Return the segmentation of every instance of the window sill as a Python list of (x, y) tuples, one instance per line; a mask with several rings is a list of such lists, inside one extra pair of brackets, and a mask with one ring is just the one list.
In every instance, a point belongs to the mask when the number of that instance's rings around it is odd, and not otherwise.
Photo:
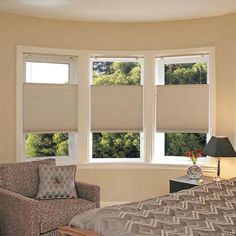
[[(167, 169), (182, 170), (186, 170), (189, 165), (190, 164), (176, 164), (156, 163), (133, 163), (121, 162), (117, 163), (105, 162), (101, 163), (97, 162), (88, 162), (86, 163), (78, 163), (77, 165), (78, 169)], [(215, 173), (216, 167), (212, 165), (208, 164), (209, 165), (203, 164), (201, 165), (200, 165), (203, 171), (203, 172), (214, 173)]]

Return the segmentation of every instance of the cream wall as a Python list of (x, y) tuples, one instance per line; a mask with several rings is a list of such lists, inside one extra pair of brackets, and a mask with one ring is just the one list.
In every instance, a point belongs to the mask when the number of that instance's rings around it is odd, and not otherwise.
[[(236, 33), (235, 28), (236, 18), (236, 14), (227, 15), (227, 16), (185, 21), (155, 23), (135, 24), (104, 24), (57, 21), (20, 16), (0, 12), (0, 162), (15, 162), (16, 143), (15, 140), (16, 133), (15, 129), (16, 117), (16, 45), (36, 46), (72, 49), (117, 50), (150, 50), (188, 48), (198, 47), (215, 46), (216, 52), (216, 117), (217, 127), (216, 134), (229, 136), (232, 142), (236, 143), (235, 133), (236, 129), (235, 116), (236, 88), (235, 84), (236, 78)], [(78, 171), (78, 178), (84, 181), (100, 184), (102, 191), (102, 201), (125, 201), (141, 199), (163, 193), (168, 191), (168, 182), (169, 178), (183, 174), (185, 170), (165, 169), (94, 169), (83, 169)], [(228, 160), (223, 162), (223, 175), (226, 177), (236, 176), (236, 161)]]

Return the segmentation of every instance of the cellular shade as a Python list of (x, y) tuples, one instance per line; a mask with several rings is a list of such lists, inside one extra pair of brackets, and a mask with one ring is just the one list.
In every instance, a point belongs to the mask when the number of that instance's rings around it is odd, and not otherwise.
[(206, 133), (208, 130), (209, 102), (209, 88), (207, 84), (195, 84), (193, 85), (160, 85), (156, 86), (156, 128), (158, 132), (177, 132)]
[(135, 85), (103, 85), (99, 86), (92, 86), (91, 91), (91, 127), (93, 132), (100, 132), (111, 131), (124, 132), (129, 131), (138, 132), (142, 131), (143, 127), (143, 86)]
[(25, 132), (46, 132), (63, 131), (67, 132), (72, 131), (77, 131), (78, 115), (78, 89), (77, 85), (59, 84), (37, 84), (25, 83), (23, 89), (24, 89), (23, 94), (23, 126)]

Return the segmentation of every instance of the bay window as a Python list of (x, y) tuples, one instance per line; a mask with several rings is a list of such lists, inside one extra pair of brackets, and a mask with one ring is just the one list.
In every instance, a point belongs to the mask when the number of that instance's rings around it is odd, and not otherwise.
[[(188, 160), (184, 155), (191, 149), (203, 149), (209, 136), (214, 128), (214, 81), (213, 60), (214, 50), (210, 48), (199, 50), (174, 50), (166, 52), (147, 51), (149, 52), (97, 52), (56, 49), (31, 48), (18, 46), (17, 75), (17, 148), (18, 160), (28, 160), (36, 158), (56, 157), (57, 160), (64, 160), (69, 163), (74, 162), (94, 164), (107, 162), (114, 163), (126, 163), (131, 162), (155, 164), (187, 164)], [(202, 162), (209, 163), (205, 157)]]

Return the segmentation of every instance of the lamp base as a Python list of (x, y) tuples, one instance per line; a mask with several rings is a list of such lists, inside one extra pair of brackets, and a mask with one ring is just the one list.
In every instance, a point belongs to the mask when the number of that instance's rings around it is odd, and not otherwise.
[(217, 163), (217, 177), (216, 177), (212, 180), (218, 182), (221, 181), (220, 174), (220, 158), (218, 158)]

